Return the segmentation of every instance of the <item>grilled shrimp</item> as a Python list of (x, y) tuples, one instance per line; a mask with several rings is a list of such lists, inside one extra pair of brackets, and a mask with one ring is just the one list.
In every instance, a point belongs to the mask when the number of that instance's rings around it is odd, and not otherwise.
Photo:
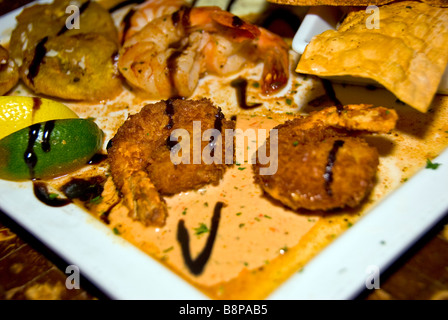
[[(204, 160), (176, 163), (171, 160), (171, 151), (173, 147), (170, 137), (174, 129), (183, 129), (188, 131), (191, 139), (190, 146), (194, 146), (193, 137), (193, 122), (200, 121), (201, 131), (209, 129), (216, 129), (222, 132), (222, 141), (225, 141), (225, 129), (234, 129), (234, 122), (226, 120), (220, 109), (214, 106), (209, 99), (193, 100), (172, 99), (152, 104), (148, 104), (138, 113), (129, 117), (119, 129), (111, 141), (111, 145), (108, 149), (108, 155), (112, 179), (122, 195), (124, 204), (128, 209), (131, 217), (147, 226), (163, 226), (168, 213), (163, 196), (199, 188), (207, 184), (218, 184), (226, 169), (225, 161), (214, 161), (208, 165)], [(203, 141), (200, 145), (202, 151), (214, 141)], [(225, 156), (225, 144), (222, 143), (221, 155)], [(182, 155), (187, 151), (182, 149)], [(189, 155), (195, 155), (193, 150)], [(218, 148), (217, 143), (213, 149)]]
[(183, 0), (148, 0), (130, 9), (123, 19), (120, 24), (119, 36), (122, 43), (144, 27), (149, 22), (159, 17), (171, 14), (178, 10), (183, 6), (187, 6), (187, 3)]
[[(357, 207), (373, 187), (379, 161), (379, 157), (376, 149), (368, 145), (362, 137), (355, 136), (353, 131), (364, 132), (377, 132), (386, 133), (394, 128), (397, 120), (397, 112), (381, 107), (374, 107), (367, 105), (348, 105), (341, 109), (333, 107), (312, 113), (308, 116), (299, 117), (280, 125), (276, 127), (278, 135), (278, 171), (272, 175), (259, 175), (260, 168), (264, 166), (257, 162), (254, 166), (256, 180), (267, 194), (294, 210), (301, 208), (312, 210), (329, 210), (346, 207)], [(267, 150), (273, 151), (269, 138), (266, 143)]]
[(264, 65), (261, 82), (262, 93), (267, 95), (275, 93), (285, 86), (289, 77), (289, 48), (282, 38), (262, 28), (247, 22), (232, 14), (217, 7), (183, 7), (174, 13), (162, 16), (151, 21), (125, 41), (121, 50), (118, 64), (120, 72), (132, 86), (143, 91), (152, 98), (163, 99), (178, 96), (187, 97), (191, 96), (197, 85), (200, 78), (206, 73), (222, 76), (228, 75), (238, 71), (249, 62), (256, 63), (264, 60)]

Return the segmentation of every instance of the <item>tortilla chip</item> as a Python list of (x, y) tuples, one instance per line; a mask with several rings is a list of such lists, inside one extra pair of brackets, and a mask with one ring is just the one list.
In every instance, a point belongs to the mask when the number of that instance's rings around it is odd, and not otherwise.
[(372, 14), (362, 10), (350, 13), (337, 30), (328, 30), (319, 35), (314, 37), (306, 48), (296, 68), (297, 72), (325, 77), (348, 76), (373, 80), (386, 88), (402, 101), (422, 112), (427, 111), (437, 90), (448, 61), (448, 9), (433, 7), (423, 3), (412, 1), (406, 1), (379, 7), (379, 29), (369, 28), (368, 19)]
[[(269, 2), (273, 3), (286, 5), (305, 6), (318, 6), (322, 5), (335, 6), (362, 6), (377, 5), (377, 6), (391, 3), (396, 0), (266, 0)], [(423, 2), (430, 4), (430, 5), (446, 7), (448, 6), (448, 0), (419, 0)]]

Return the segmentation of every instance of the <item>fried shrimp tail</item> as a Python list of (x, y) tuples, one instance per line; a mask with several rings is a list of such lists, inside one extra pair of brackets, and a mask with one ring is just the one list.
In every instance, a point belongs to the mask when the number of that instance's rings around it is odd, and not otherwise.
[[(201, 158), (199, 162), (192, 159), (194, 152), (187, 149), (181, 149), (182, 157), (184, 153), (191, 155), (190, 159), (184, 159), (179, 163), (172, 160), (172, 152), (175, 145), (171, 140), (171, 136), (174, 130), (179, 129), (183, 132), (188, 134), (191, 140), (188, 146), (193, 147), (194, 125), (200, 123), (200, 130), (215, 129), (222, 133), (222, 141), (225, 141), (225, 129), (234, 129), (234, 122), (226, 120), (220, 109), (213, 105), (209, 99), (193, 100), (171, 99), (152, 104), (148, 104), (138, 113), (129, 117), (119, 129), (111, 141), (111, 145), (108, 149), (108, 156), (111, 176), (122, 197), (124, 205), (128, 208), (130, 217), (146, 226), (163, 226), (168, 215), (168, 211), (163, 197), (172, 195), (184, 191), (196, 189), (208, 184), (218, 184), (227, 167), (223, 158), (217, 159), (210, 163), (206, 162)], [(224, 158), (226, 150), (224, 143), (221, 145), (214, 143), (214, 141), (201, 141), (201, 151), (208, 147), (214, 155), (221, 154)], [(220, 152), (214, 152), (218, 148), (222, 148)]]
[(168, 212), (167, 207), (165, 202), (145, 172), (139, 171), (132, 174), (123, 181), (121, 191), (124, 196), (125, 202), (130, 211), (129, 216), (135, 220), (140, 221), (147, 226), (155, 225), (156, 226), (164, 226)]
[(347, 207), (355, 207), (359, 205), (374, 186), (377, 168), (379, 164), (379, 156), (377, 150), (373, 147), (369, 146), (363, 138), (352, 134), (357, 131), (382, 132), (389, 132), (394, 128), (398, 117), (395, 111), (380, 107), (375, 107), (368, 105), (350, 105), (343, 108), (332, 107), (297, 118), (280, 125), (275, 128), (278, 132), (278, 140), (277, 149), (273, 149), (269, 138), (266, 142), (266, 148), (272, 152), (277, 151), (278, 159), (278, 169), (276, 173), (271, 175), (260, 175), (260, 168), (265, 166), (257, 162), (254, 166), (256, 180), (267, 194), (294, 210), (303, 209), (324, 211)]

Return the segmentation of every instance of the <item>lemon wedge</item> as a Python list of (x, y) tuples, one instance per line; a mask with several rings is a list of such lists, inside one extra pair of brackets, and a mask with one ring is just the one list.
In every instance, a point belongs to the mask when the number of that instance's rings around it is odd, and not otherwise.
[(65, 105), (59, 102), (48, 99), (36, 97), (14, 96), (0, 96), (0, 139), (12, 133), (36, 123), (52, 120), (78, 118), (77, 114)]

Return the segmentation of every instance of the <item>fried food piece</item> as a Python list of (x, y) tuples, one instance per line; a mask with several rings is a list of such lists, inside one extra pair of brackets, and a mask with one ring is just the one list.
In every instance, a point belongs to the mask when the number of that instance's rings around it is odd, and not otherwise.
[[(122, 85), (116, 65), (116, 58), (119, 50), (118, 39), (118, 33), (111, 16), (103, 7), (92, 1), (79, 1), (79, 7), (68, 0), (56, 0), (50, 4), (38, 4), (24, 9), (17, 19), (17, 26), (12, 32), (10, 44), (11, 56), (18, 65), (21, 80), (35, 92), (50, 96), (73, 100), (98, 100), (113, 97), (121, 90)], [(70, 9), (75, 11), (71, 15), (65, 12)], [(76, 9), (79, 13), (79, 19), (76, 18)]]
[(18, 69), (14, 61), (10, 59), (8, 50), (1, 46), (0, 47), (0, 95), (3, 95), (8, 92), (18, 83), (19, 77)]
[(435, 7), (423, 3), (412, 1), (404, 1), (382, 6), (380, 10), (379, 28), (373, 28), (365, 20), (370, 16), (363, 10), (355, 11), (350, 13), (337, 30), (328, 30), (314, 37), (306, 48), (295, 70), (300, 73), (310, 74), (322, 77), (355, 77), (368, 79), (380, 84), (395, 95), (399, 99), (419, 111), (424, 112), (428, 110), (439, 85), (448, 62), (448, 52), (446, 48), (448, 44), (448, 9)]
[[(278, 169), (276, 173), (271, 175), (259, 175), (260, 170), (263, 166), (258, 161), (254, 166), (256, 180), (271, 197), (278, 200), (287, 206), (295, 210), (302, 208), (310, 210), (329, 210), (346, 207), (357, 207), (374, 186), (379, 157), (376, 149), (368, 145), (361, 137), (351, 136), (350, 130), (366, 130), (376, 132), (388, 132), (394, 128), (397, 118), (397, 112), (380, 107), (374, 107), (365, 105), (347, 106), (342, 110), (333, 107), (291, 120), (274, 128), (278, 130)], [(270, 139), (266, 139), (266, 145), (268, 152), (276, 152), (272, 147)]]
[[(164, 224), (167, 214), (167, 208), (162, 196), (198, 188), (207, 184), (218, 184), (226, 169), (225, 158), (225, 129), (234, 129), (234, 122), (226, 120), (220, 109), (214, 106), (209, 99), (193, 100), (171, 99), (153, 104), (146, 105), (140, 112), (129, 117), (127, 121), (121, 126), (112, 140), (112, 145), (108, 150), (108, 154), (112, 178), (123, 196), (124, 204), (128, 207), (130, 216), (147, 226), (152, 225), (160, 226)], [(217, 144), (211, 147), (214, 142), (206, 139), (199, 144), (200, 149), (193, 150), (194, 138), (193, 122), (200, 123), (201, 136), (207, 129), (216, 129), (222, 132), (222, 145)], [(174, 150), (176, 142), (169, 139), (175, 129), (185, 130), (189, 135), (189, 146), (182, 145), (182, 150)], [(222, 157), (208, 165), (202, 157), (202, 151), (209, 147), (212, 155), (218, 157), (220, 147)], [(181, 153), (184, 157), (184, 152), (189, 155), (188, 160), (176, 164), (171, 159), (172, 153)], [(199, 162), (194, 158), (199, 150), (200, 156)]]

